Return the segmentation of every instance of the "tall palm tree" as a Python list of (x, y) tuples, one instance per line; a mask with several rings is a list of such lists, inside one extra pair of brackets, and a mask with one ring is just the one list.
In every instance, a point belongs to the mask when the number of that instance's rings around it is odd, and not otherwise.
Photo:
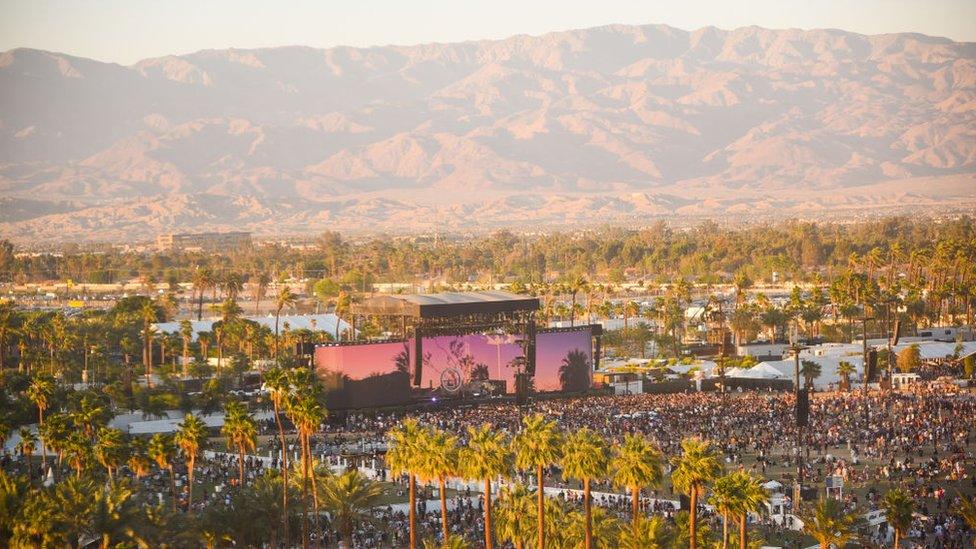
[[(281, 410), (289, 405), (292, 393), (290, 381), (286, 371), (277, 366), (264, 371), (264, 385), (268, 392), (273, 408), (275, 420), (279, 435), (279, 441), (281, 449), (282, 466), (281, 470), (283, 485), (288, 487), (288, 454), (286, 440), (281, 415)], [(282, 508), (283, 534), (285, 545), (288, 546), (289, 539), (288, 510), (288, 489), (283, 489), (282, 494)]]
[(254, 313), (255, 315), (259, 314), (259, 309), (260, 303), (266, 295), (267, 289), (271, 281), (271, 278), (267, 272), (262, 271), (257, 276), (256, 280), (253, 284), (252, 289), (252, 299), (254, 300), (255, 308)]
[(247, 451), (255, 451), (257, 443), (257, 426), (255, 420), (247, 411), (244, 405), (235, 401), (229, 401), (225, 407), (225, 420), (221, 430), (222, 435), (226, 438), (226, 442), (229, 449), (236, 449), (238, 454), (239, 476), (239, 486), (244, 487), (244, 456)]
[(114, 478), (113, 471), (117, 470), (127, 459), (127, 444), (121, 430), (112, 428), (103, 427), (99, 430), (96, 442), (94, 448), (94, 454), (99, 463), (106, 469), (109, 479), (110, 484), (114, 484)]
[(545, 521), (544, 472), (546, 468), (559, 461), (562, 455), (562, 446), (563, 438), (554, 421), (547, 420), (540, 414), (534, 414), (523, 418), (523, 428), (516, 436), (513, 442), (515, 448), (516, 466), (524, 470), (535, 470), (537, 481), (537, 537), (538, 549), (545, 549)]
[(393, 475), (401, 475), (405, 473), (408, 475), (409, 526), (410, 548), (416, 549), (416, 477), (421, 468), (422, 462), (422, 448), (421, 443), (424, 436), (424, 431), (414, 419), (408, 418), (400, 422), (399, 426), (387, 432), (388, 448), (385, 458), (386, 464)]
[(496, 430), (489, 424), (484, 424), (478, 428), (468, 426), (468, 438), (467, 445), (459, 451), (459, 463), (466, 478), (484, 481), (485, 548), (489, 549), (493, 548), (492, 537), (492, 489), (491, 482), (493, 478), (508, 475), (512, 469), (514, 457), (504, 434)]
[(689, 539), (690, 549), (697, 549), (697, 510), (699, 497), (704, 494), (705, 487), (716, 479), (721, 474), (723, 467), (717, 451), (709, 442), (694, 438), (686, 438), (681, 443), (683, 454), (673, 460), (674, 468), (672, 475), (672, 479), (675, 489), (687, 495), (690, 499), (689, 524)]
[[(44, 423), (44, 412), (48, 408), (50, 400), (54, 393), (55, 388), (54, 383), (50, 378), (42, 376), (35, 376), (31, 380), (29, 385), (25, 391), (25, 396), (38, 408), (38, 417), (39, 429), (43, 427)], [(46, 449), (42, 444), (42, 464), (46, 465)]]
[(32, 476), (32, 457), (36, 447), (37, 441), (36, 435), (30, 430), (25, 427), (19, 429), (18, 433), (20, 440), (17, 446), (18, 451), (27, 465), (27, 471), (29, 480)]
[(178, 497), (175, 480), (175, 473), (173, 463), (176, 456), (176, 448), (172, 436), (162, 433), (156, 433), (150, 438), (147, 449), (147, 454), (157, 465), (161, 469), (168, 470), (170, 476), (171, 486), (173, 511), (177, 510)]
[(126, 464), (130, 470), (137, 478), (141, 478), (147, 475), (151, 468), (152, 462), (148, 456), (146, 440), (141, 438), (134, 438), (128, 442), (128, 457)]
[(202, 312), (204, 296), (205, 291), (215, 285), (215, 278), (213, 272), (208, 268), (197, 268), (193, 274), (192, 280), (193, 288), (199, 297), (197, 315), (197, 321), (202, 320)]
[(323, 486), (323, 505), (329, 512), (336, 529), (346, 542), (346, 547), (352, 547), (352, 533), (356, 526), (371, 517), (371, 511), (383, 494), (382, 486), (366, 478), (358, 470), (354, 469), (339, 475), (330, 475)]
[(573, 479), (581, 481), (583, 485), (583, 495), (585, 530), (585, 549), (591, 549), (593, 545), (593, 529), (590, 486), (592, 481), (604, 478), (607, 474), (610, 461), (610, 450), (606, 440), (595, 432), (587, 428), (583, 428), (567, 436), (563, 448), (561, 463), (564, 479)]
[(423, 451), (421, 455), (421, 466), (418, 477), (424, 482), (437, 481), (441, 506), (441, 518), (443, 538), (448, 539), (450, 535), (447, 513), (446, 484), (447, 477), (458, 473), (458, 438), (438, 429), (427, 430), (420, 442)]
[(159, 308), (150, 298), (145, 298), (139, 311), (139, 315), (143, 324), (142, 334), (143, 338), (143, 361), (147, 383), (147, 388), (152, 386), (151, 380), (153, 364), (152, 349), (153, 336), (155, 331), (152, 325), (159, 319)]
[(882, 507), (886, 513), (886, 520), (894, 528), (894, 542), (893, 547), (896, 549), (900, 547), (900, 541), (911, 525), (914, 508), (914, 501), (910, 495), (906, 490), (898, 488), (890, 490), (886, 493), (882, 501)]
[(752, 475), (744, 471), (739, 471), (741, 491), (742, 497), (740, 501), (738, 521), (739, 525), (740, 549), (748, 549), (748, 534), (747, 530), (748, 514), (759, 512), (769, 499), (769, 494), (762, 485), (762, 479)]
[(298, 298), (292, 292), (288, 285), (283, 285), (276, 297), (275, 304), (275, 338), (274, 357), (277, 363), (279, 356), (279, 321), (281, 312), (284, 308), (294, 306)]
[(303, 508), (303, 547), (307, 547), (309, 542), (307, 505), (308, 487), (310, 473), (311, 453), (310, 440), (311, 436), (319, 427), (326, 416), (326, 412), (313, 395), (303, 394), (291, 403), (285, 411), (298, 431), (301, 453), (302, 488)]
[(856, 513), (846, 513), (842, 502), (832, 498), (819, 500), (812, 513), (807, 512), (801, 516), (804, 526), (804, 532), (813, 537), (818, 543), (821, 549), (828, 549), (832, 546), (842, 547), (855, 536), (857, 526), (860, 520)]
[(841, 379), (844, 390), (850, 390), (851, 384), (851, 376), (855, 371), (855, 367), (848, 361), (843, 360), (838, 363), (837, 372)]
[(183, 378), (187, 378), (189, 363), (189, 349), (193, 336), (193, 330), (192, 323), (188, 320), (183, 320), (180, 322), (179, 333), (182, 343), (182, 367), (181, 374)]
[(656, 486), (663, 480), (663, 465), (664, 459), (662, 454), (651, 441), (638, 434), (627, 434), (624, 439), (623, 443), (616, 448), (616, 453), (610, 464), (611, 475), (615, 486), (619, 488), (625, 487), (630, 490), (632, 501), (632, 520), (635, 524), (640, 517), (639, 508), (640, 493), (642, 488)]
[(179, 426), (173, 440), (183, 453), (187, 461), (188, 475), (188, 509), (192, 508), (194, 484), (194, 470), (196, 458), (202, 448), (206, 442), (207, 428), (203, 421), (192, 414), (187, 414)]

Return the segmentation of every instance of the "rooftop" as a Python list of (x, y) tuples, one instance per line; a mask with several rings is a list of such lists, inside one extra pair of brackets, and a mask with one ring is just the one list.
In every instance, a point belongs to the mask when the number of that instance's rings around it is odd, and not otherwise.
[(501, 291), (480, 291), (476, 292), (452, 292), (433, 294), (419, 294), (385, 295), (369, 298), (353, 308), (359, 314), (393, 316), (403, 316), (421, 318), (437, 318), (478, 314), (495, 314), (537, 310), (539, 306), (538, 298)]

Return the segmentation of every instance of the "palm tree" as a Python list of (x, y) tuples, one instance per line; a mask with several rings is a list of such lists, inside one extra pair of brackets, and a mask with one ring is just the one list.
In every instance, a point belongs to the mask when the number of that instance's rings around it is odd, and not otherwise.
[(27, 471), (29, 480), (32, 476), (32, 457), (36, 447), (37, 441), (36, 435), (31, 431), (25, 427), (19, 429), (18, 433), (20, 440), (17, 446), (18, 451), (27, 465)]
[(738, 470), (716, 479), (712, 491), (711, 501), (723, 517), (723, 548), (728, 546), (728, 522), (730, 518), (736, 521), (739, 525), (740, 547), (744, 549), (747, 545), (747, 521), (748, 513), (758, 511), (768, 499), (768, 495), (758, 479), (744, 471)]
[(222, 435), (226, 438), (228, 449), (237, 449), (239, 461), (239, 486), (244, 487), (244, 457), (246, 452), (256, 450), (257, 438), (257, 428), (255, 420), (247, 411), (244, 405), (235, 401), (229, 401), (225, 407), (225, 420), (221, 430)]
[[(44, 412), (48, 406), (55, 389), (53, 381), (50, 378), (41, 376), (35, 376), (25, 391), (25, 396), (38, 408), (39, 429), (44, 427)], [(42, 464), (46, 466), (46, 449), (42, 444)]]
[(340, 291), (336, 298), (334, 313), (336, 315), (335, 336), (336, 341), (341, 341), (340, 325), (340, 321), (343, 315), (345, 315), (349, 311), (351, 304), (350, 296), (344, 291)]
[(144, 477), (150, 470), (152, 462), (148, 456), (147, 451), (147, 447), (145, 439), (139, 438), (134, 438), (128, 442), (128, 457), (126, 464), (132, 473), (138, 478)]
[(904, 536), (905, 533), (911, 525), (914, 508), (914, 501), (910, 495), (906, 490), (898, 488), (898, 489), (889, 490), (885, 495), (882, 501), (882, 507), (886, 513), (886, 520), (894, 528), (894, 542), (893, 547), (896, 549), (900, 547), (900, 541)]
[(170, 475), (172, 496), (173, 500), (173, 510), (176, 511), (178, 499), (178, 495), (176, 490), (175, 475), (173, 464), (176, 454), (176, 448), (172, 436), (161, 433), (156, 433), (149, 440), (147, 451), (148, 456), (162, 469), (168, 470)]
[(197, 268), (194, 272), (192, 279), (193, 288), (197, 292), (199, 297), (198, 306), (198, 321), (202, 319), (202, 313), (204, 294), (206, 290), (214, 285), (215, 279), (211, 270), (207, 268)]
[(267, 289), (271, 281), (270, 275), (263, 271), (257, 275), (257, 279), (252, 288), (252, 295), (255, 305), (255, 315), (259, 314), (259, 307), (261, 300), (266, 296)]
[(562, 455), (562, 446), (563, 438), (554, 421), (547, 421), (541, 414), (534, 414), (523, 418), (523, 428), (515, 438), (514, 443), (516, 458), (516, 466), (524, 470), (535, 469), (537, 481), (537, 535), (538, 549), (545, 549), (545, 526), (544, 469), (559, 461)]
[(436, 428), (425, 432), (421, 439), (420, 445), (422, 449), (421, 464), (418, 477), (424, 482), (437, 481), (441, 506), (441, 518), (443, 538), (448, 539), (450, 535), (447, 513), (446, 484), (447, 477), (458, 472), (458, 438)]
[[(974, 500), (972, 496), (967, 496), (960, 494), (958, 494), (960, 501), (958, 508), (954, 511), (963, 519), (970, 531), (976, 530), (976, 500)], [(976, 538), (973, 539), (973, 548), (976, 549)]]
[(182, 367), (181, 374), (183, 378), (187, 377), (189, 361), (189, 349), (193, 336), (193, 330), (192, 323), (188, 320), (183, 320), (180, 322), (179, 333), (182, 343)]
[(281, 312), (284, 308), (293, 306), (297, 300), (296, 296), (292, 293), (289, 286), (283, 284), (276, 298), (275, 319), (275, 335), (274, 358), (278, 362), (279, 354), (279, 321)]
[(500, 489), (499, 500), (495, 512), (495, 532), (499, 541), (512, 543), (516, 549), (522, 549), (532, 541), (535, 520), (534, 516), (537, 512), (531, 493), (524, 484), (514, 484)]
[(854, 366), (850, 362), (842, 360), (838, 363), (837, 373), (841, 378), (843, 386), (845, 390), (850, 390), (851, 384), (851, 375), (856, 371)]
[(151, 379), (153, 363), (152, 350), (152, 343), (154, 330), (152, 324), (158, 320), (159, 316), (159, 308), (151, 299), (145, 298), (139, 312), (143, 325), (142, 333), (143, 337), (143, 356), (147, 387), (152, 387)]
[(649, 518), (640, 517), (629, 526), (621, 531), (618, 549), (665, 549), (671, 547), (671, 542), (666, 523), (661, 516), (653, 516)]
[[(311, 436), (319, 427), (326, 416), (326, 412), (313, 395), (302, 394), (287, 408), (286, 412), (297, 430), (301, 449), (301, 467), (303, 479), (302, 487), (303, 497), (303, 547), (307, 547), (309, 539), (308, 532), (308, 521), (307, 504), (308, 486), (310, 471), (311, 453), (310, 440)], [(317, 494), (315, 498), (317, 512)]]
[(468, 427), (468, 445), (459, 451), (459, 460), (465, 477), (484, 481), (485, 548), (489, 549), (493, 548), (492, 537), (492, 479), (501, 476), (507, 476), (511, 470), (513, 463), (513, 456), (504, 434), (496, 430), (489, 424), (484, 424), (478, 428)]
[(127, 445), (122, 431), (118, 429), (104, 427), (99, 430), (94, 450), (95, 457), (102, 466), (106, 469), (109, 479), (110, 484), (114, 484), (114, 480), (113, 471), (118, 469), (127, 459)]
[(616, 454), (610, 464), (611, 475), (615, 486), (619, 488), (624, 487), (630, 490), (632, 501), (632, 521), (636, 524), (640, 517), (639, 510), (639, 501), (641, 488), (659, 485), (663, 478), (663, 455), (649, 440), (639, 434), (627, 434), (624, 439), (623, 443), (617, 447)]
[(687, 495), (690, 499), (689, 524), (689, 539), (690, 549), (697, 549), (697, 513), (698, 499), (704, 493), (705, 487), (719, 477), (723, 469), (719, 454), (710, 443), (696, 438), (685, 438), (681, 444), (683, 452), (681, 456), (674, 459), (674, 469), (672, 473), (672, 479), (675, 489)]
[(591, 549), (593, 545), (592, 512), (591, 506), (590, 487), (592, 481), (600, 479), (606, 476), (610, 461), (610, 451), (606, 441), (595, 432), (585, 427), (567, 436), (564, 444), (561, 464), (564, 479), (575, 479), (581, 481), (583, 485), (583, 495), (585, 530), (585, 549)]
[[(281, 410), (290, 403), (291, 387), (287, 372), (281, 368), (277, 366), (264, 371), (264, 383), (273, 406), (275, 420), (278, 431), (281, 450), (282, 466), (281, 470), (283, 485), (288, 487), (288, 454), (285, 435), (281, 417)], [(283, 533), (285, 546), (288, 546), (289, 531), (288, 522), (288, 489), (283, 489), (282, 494), (282, 509)]]
[(819, 378), (822, 372), (822, 368), (820, 364), (816, 362), (808, 360), (802, 360), (801, 365), (800, 374), (805, 378), (805, 387), (812, 387), (815, 379)]
[(371, 511), (383, 494), (382, 486), (366, 478), (355, 468), (340, 475), (333, 475), (329, 476), (323, 487), (323, 504), (329, 512), (336, 529), (346, 541), (346, 547), (352, 547), (352, 534), (357, 524), (364, 522), (372, 517)]
[(174, 442), (182, 451), (187, 460), (188, 476), (188, 502), (187, 509), (192, 509), (194, 482), (194, 469), (196, 457), (206, 442), (207, 428), (203, 421), (192, 414), (187, 414), (179, 426), (174, 438)]
[(804, 532), (813, 537), (818, 542), (821, 549), (828, 549), (832, 546), (842, 547), (854, 537), (859, 518), (856, 513), (846, 513), (842, 502), (832, 498), (819, 500), (812, 514), (800, 515), (804, 525)]
[(416, 476), (421, 468), (422, 450), (421, 443), (425, 433), (416, 420), (408, 418), (403, 420), (398, 427), (394, 428), (387, 432), (388, 448), (385, 458), (386, 464), (393, 475), (401, 475), (405, 473), (408, 475), (409, 527), (410, 549), (416, 549), (416, 522), (415, 518), (416, 508)]
[(567, 289), (571, 296), (570, 316), (571, 326), (575, 325), (577, 293), (585, 292), (588, 286), (587, 280), (581, 275), (573, 279), (568, 286)]

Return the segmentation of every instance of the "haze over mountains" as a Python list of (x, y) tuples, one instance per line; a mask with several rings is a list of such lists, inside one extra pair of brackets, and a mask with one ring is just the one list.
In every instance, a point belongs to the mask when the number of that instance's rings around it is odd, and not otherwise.
[(215, 50), (145, 60), (125, 67), (38, 50), (17, 49), (0, 54), (0, 235), (20, 241), (138, 239), (169, 231), (247, 228), (266, 235), (306, 234), (323, 230), (408, 232), (484, 229), (502, 226), (557, 227), (599, 223), (646, 223), (658, 216), (819, 217), (926, 208), (976, 207), (976, 44), (912, 34), (867, 36), (835, 30), (700, 29), (693, 32), (653, 25), (604, 27), (490, 41), (367, 48)]

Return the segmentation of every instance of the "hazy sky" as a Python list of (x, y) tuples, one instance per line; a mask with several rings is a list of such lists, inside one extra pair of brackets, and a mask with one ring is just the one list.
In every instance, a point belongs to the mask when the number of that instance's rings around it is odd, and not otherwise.
[(323, 47), (338, 45), (362, 46), (500, 38), (520, 33), (533, 34), (614, 23), (638, 24), (662, 23), (690, 30), (708, 25), (726, 28), (755, 25), (772, 28), (838, 28), (869, 34), (910, 31), (976, 42), (976, 0), (764, 0), (748, 1), (714, 0), (640, 1), (618, 0), (565, 1), (537, 0), (495, 0), (479, 2), (460, 0), (283, 0), (279, 1), (229, 0), (0, 0), (0, 51), (18, 47), (32, 47), (127, 64), (143, 58), (213, 48), (300, 45)]

